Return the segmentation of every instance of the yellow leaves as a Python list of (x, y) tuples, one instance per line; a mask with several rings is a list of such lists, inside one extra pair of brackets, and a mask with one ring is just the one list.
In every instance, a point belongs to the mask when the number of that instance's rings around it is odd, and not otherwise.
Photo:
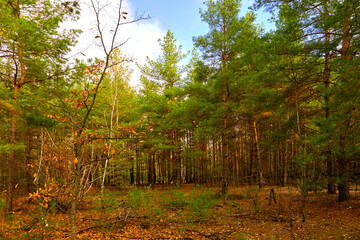
[(60, 122), (67, 122), (68, 120), (68, 118), (66, 117), (61, 117), (60, 120)]
[(136, 134), (135, 129), (134, 127), (120, 127), (119, 125), (118, 130), (125, 132), (129, 132), (130, 134), (130, 132), (134, 134)]
[(19, 111), (12, 106), (12, 105), (5, 102), (0, 101), (0, 110), (4, 110), (15, 114), (19, 114)]
[(271, 116), (272, 114), (272, 112), (268, 112), (270, 111), (266, 112), (262, 112), (262, 116), (267, 117)]
[(255, 234), (256, 237), (260, 236), (264, 236), (266, 234), (262, 233), (259, 233), (261, 234)]
[(77, 164), (78, 163), (78, 159), (76, 157), (74, 160), (74, 164)]
[(46, 202), (44, 203), (39, 203), (42, 207), (47, 208), (48, 208), (48, 203)]
[(123, 19), (127, 19), (125, 15), (129, 14), (126, 12), (122, 12), (121, 14)]
[(54, 189), (51, 186), (50, 188), (42, 189), (40, 187), (39, 191), (38, 191), (34, 193), (29, 193), (29, 199), (37, 200), (40, 206), (45, 207), (43, 208), (48, 208), (49, 206), (48, 202), (52, 201), (51, 200), (51, 195), (49, 195), (50, 193), (48, 192)]
[(40, 196), (39, 192), (35, 192), (37, 193), (29, 193), (29, 198), (31, 199), (35, 199), (40, 197)]
[(79, 109), (84, 106), (85, 106), (85, 103), (81, 100), (77, 100), (75, 104), (73, 106), (74, 108)]
[(3, 35), (7, 33), (7, 31), (5, 29), (1, 28), (0, 29), (0, 35)]

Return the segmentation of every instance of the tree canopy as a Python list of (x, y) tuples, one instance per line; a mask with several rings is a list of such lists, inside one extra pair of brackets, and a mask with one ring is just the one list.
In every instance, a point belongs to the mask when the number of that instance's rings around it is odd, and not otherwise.
[(155, 59), (147, 58), (144, 65), (137, 64), (141, 72), (139, 89), (130, 85), (132, 70), (128, 64), (134, 60), (122, 54), (126, 44), (118, 39), (122, 25), (148, 19), (142, 16), (129, 20), (122, 1), (116, 8), (117, 14), (109, 43), (100, 17), (106, 6), (99, 1), (91, 0), (91, 6), (97, 22), (95, 38), (99, 38), (105, 55), (104, 59), (70, 60), (65, 57), (77, 41), (80, 30), (61, 30), (61, 24), (70, 19), (76, 22), (82, 9), (78, 1), (23, 0), (0, 0), (0, 169), (1, 173), (0, 188), (6, 189), (7, 212), (13, 211), (13, 202), (19, 188), (46, 209), (51, 202), (71, 211), (71, 235), (76, 238), (75, 222), (77, 205), (92, 187), (101, 187), (103, 197), (107, 186), (127, 187), (134, 185), (179, 184), (190, 183), (221, 186), (221, 195), (226, 195), (229, 185), (251, 184), (261, 188), (267, 185), (298, 186), (305, 200), (307, 192), (316, 189), (326, 189), (329, 194), (338, 193), (338, 201), (350, 201), (350, 185), (359, 183), (360, 159), (360, 91), (359, 78), (360, 24), (358, 19), (360, 4), (358, 0), (330, 1), (283, 1), (255, 0), (254, 11), (264, 8), (273, 12), (276, 29), (267, 33), (256, 21), (256, 12), (247, 12), (244, 16), (240, 16), (241, 0), (206, 0), (198, 16), (208, 27), (208, 33), (192, 38), (196, 48), (190, 53), (184, 52), (170, 28), (158, 42), (162, 53)]

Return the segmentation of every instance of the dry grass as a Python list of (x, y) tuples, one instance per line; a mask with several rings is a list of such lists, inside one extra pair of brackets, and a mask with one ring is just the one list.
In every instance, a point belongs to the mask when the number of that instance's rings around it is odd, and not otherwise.
[[(292, 217), (290, 222), (290, 201), (289, 188), (273, 187), (277, 203), (269, 204), (270, 186), (258, 191), (255, 186), (230, 187), (227, 199), (218, 199), (210, 214), (203, 219), (192, 216), (188, 206), (176, 208), (159, 204), (161, 199), (169, 199), (171, 188), (160, 186), (156, 187), (150, 200), (157, 203), (147, 207), (141, 207), (132, 210), (125, 219), (118, 219), (119, 212), (124, 209), (126, 203), (123, 201), (128, 191), (123, 190), (116, 195), (117, 205), (104, 210), (99, 208), (99, 201), (96, 189), (82, 204), (78, 213), (78, 238), (83, 239), (223, 239), (360, 239), (360, 193), (352, 191), (353, 200), (349, 202), (339, 203), (335, 195), (329, 195), (324, 192), (310, 193), (306, 198), (306, 221), (302, 223), (301, 196), (296, 188), (292, 187)], [(69, 239), (68, 230), (69, 216), (59, 211), (54, 211), (43, 218), (37, 207), (23, 197), (16, 200), (16, 211), (11, 218), (0, 222), (0, 239)], [(192, 194), (194, 185), (185, 185), (175, 191), (182, 191), (187, 199)], [(256, 215), (255, 203), (256, 193), (258, 201), (258, 210)], [(219, 189), (213, 187), (212, 191), (217, 192)], [(37, 220), (32, 223), (33, 219)]]

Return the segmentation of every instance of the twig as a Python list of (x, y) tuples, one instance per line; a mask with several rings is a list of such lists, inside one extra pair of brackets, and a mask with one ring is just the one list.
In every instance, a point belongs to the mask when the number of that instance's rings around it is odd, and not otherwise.
[(271, 216), (273, 215), (269, 216), (275, 220), (273, 221), (288, 222), (293, 222), (294, 220), (289, 218), (285, 218), (280, 216)]
[(219, 240), (223, 239), (221, 238), (216, 234), (209, 234), (203, 233), (199, 231), (195, 230), (187, 229), (185, 231), (193, 232), (201, 235), (207, 238)]

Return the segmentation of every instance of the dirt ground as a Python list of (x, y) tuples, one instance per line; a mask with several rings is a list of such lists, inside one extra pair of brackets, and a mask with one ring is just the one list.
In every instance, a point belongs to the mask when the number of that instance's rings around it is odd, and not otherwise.
[[(229, 195), (224, 199), (218, 199), (205, 217), (192, 217), (187, 206), (175, 207), (163, 207), (156, 205), (146, 208), (130, 209), (123, 204), (128, 192), (124, 190), (117, 192), (116, 201), (110, 202), (109, 209), (102, 209), (95, 203), (99, 202), (97, 191), (92, 191), (79, 207), (77, 225), (79, 239), (224, 239), (360, 239), (360, 191), (351, 190), (352, 200), (348, 202), (338, 203), (336, 195), (329, 195), (325, 192), (309, 193), (305, 200), (305, 211), (306, 221), (303, 223), (302, 204), (301, 195), (295, 187), (269, 187), (259, 190), (254, 186), (243, 186), (238, 188), (234, 187), (229, 187)], [(0, 239), (69, 239), (69, 215), (57, 210), (49, 211), (49, 215), (39, 211), (37, 205), (28, 201), (26, 197), (16, 199), (16, 210), (10, 218), (0, 220)], [(170, 195), (171, 188), (158, 186), (154, 189), (151, 202)], [(186, 185), (176, 190), (182, 192), (186, 198), (194, 192), (194, 185)], [(274, 189), (276, 204), (273, 198), (269, 205), (270, 189)], [(218, 188), (212, 188), (212, 192), (219, 192)]]

